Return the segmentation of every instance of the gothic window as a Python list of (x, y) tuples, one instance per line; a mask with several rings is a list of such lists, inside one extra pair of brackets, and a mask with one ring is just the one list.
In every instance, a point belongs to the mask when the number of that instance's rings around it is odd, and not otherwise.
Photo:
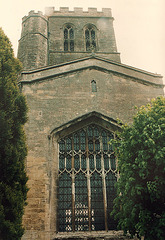
[(94, 28), (95, 27), (89, 26), (85, 29), (85, 39), (86, 51), (92, 51), (96, 49), (96, 32)]
[(97, 81), (93, 80), (91, 81), (92, 91), (93, 92), (97, 92), (97, 89), (96, 82)]
[(58, 231), (62, 232), (81, 231), (96, 231), (116, 229), (116, 223), (110, 215), (116, 193), (114, 186), (117, 178), (116, 166), (114, 153), (111, 147), (108, 143), (110, 139), (114, 138), (114, 134), (94, 124), (91, 124), (59, 140), (59, 164), (58, 179), (59, 183), (58, 194)]
[(73, 52), (74, 50), (74, 32), (73, 28), (69, 25), (65, 27), (64, 30), (64, 51), (68, 52), (69, 51)]

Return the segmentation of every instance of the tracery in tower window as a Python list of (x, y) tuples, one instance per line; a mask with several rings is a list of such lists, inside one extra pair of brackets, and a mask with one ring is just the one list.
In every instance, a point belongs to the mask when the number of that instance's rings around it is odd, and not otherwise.
[(112, 210), (113, 201), (116, 195), (114, 185), (117, 179), (117, 173), (114, 153), (111, 147), (108, 143), (110, 140), (114, 138), (114, 134), (101, 127), (94, 124), (91, 124), (59, 140), (59, 165), (58, 178), (59, 182), (58, 199), (58, 231), (62, 232), (81, 231), (96, 231), (112, 229), (116, 229), (117, 224), (114, 219), (110, 217), (110, 213)]
[(92, 26), (87, 26), (85, 29), (85, 43), (86, 51), (95, 51), (96, 49), (96, 31), (94, 27)]
[(73, 52), (74, 50), (74, 31), (71, 25), (67, 25), (64, 29), (64, 51), (68, 52), (69, 51)]

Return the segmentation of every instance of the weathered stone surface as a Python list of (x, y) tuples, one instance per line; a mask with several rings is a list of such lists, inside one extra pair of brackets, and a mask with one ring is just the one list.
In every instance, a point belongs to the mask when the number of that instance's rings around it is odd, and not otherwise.
[[(56, 141), (49, 137), (54, 129), (72, 120), (94, 111), (109, 117), (114, 120), (118, 118), (126, 122), (130, 122), (135, 111), (134, 106), (140, 106), (147, 103), (154, 97), (161, 95), (163, 89), (158, 86), (152, 84), (145, 84), (137, 79), (130, 77), (126, 77), (120, 74), (92, 69), (88, 68), (83, 70), (52, 77), (42, 80), (31, 82), (29, 73), (29, 82), (22, 82), (22, 90), (26, 96), (29, 108), (29, 120), (26, 127), (28, 142), (28, 148), (29, 152), (27, 160), (27, 170), (29, 177), (29, 186), (30, 190), (28, 194), (28, 205), (25, 212), (24, 223), (27, 230), (34, 231), (39, 230), (38, 234), (44, 236), (46, 232), (56, 231), (56, 217), (57, 199), (56, 195), (57, 183), (56, 181), (58, 172), (58, 155), (56, 155)], [(91, 82), (94, 78), (97, 84), (97, 92), (92, 92)], [(23, 239), (42, 239), (42, 236), (33, 238), (30, 234), (30, 238)]]
[[(131, 235), (124, 236), (122, 231), (109, 231), (107, 232), (91, 232), (73, 233), (69, 235), (65, 234), (57, 234), (55, 238), (52, 239), (57, 240), (65, 239), (68, 240), (74, 239), (77, 240), (133, 240), (130, 236)], [(138, 239), (136, 238), (133, 239), (136, 240)]]
[[(96, 40), (96, 52), (98, 56), (113, 60), (113, 61), (120, 62), (120, 54), (117, 52), (116, 43), (113, 26), (113, 20), (110, 9), (105, 9), (104, 8), (102, 12), (98, 12), (96, 8), (89, 8), (88, 12), (84, 12), (79, 8), (75, 9), (75, 11), (70, 11), (66, 8), (61, 8), (60, 11), (56, 11), (52, 8), (46, 8), (46, 14), (44, 15), (40, 12), (35, 13), (34, 11), (30, 11), (28, 16), (24, 16), (22, 23), (22, 30), (21, 37), (19, 41), (18, 56), (24, 65), (24, 69), (33, 69), (49, 65), (53, 65), (89, 56), (90, 52), (87, 53), (84, 40), (84, 32), (85, 26), (89, 24), (93, 26), (97, 29)], [(63, 43), (64, 33), (63, 31), (65, 24), (72, 23), (74, 31), (74, 52), (65, 52), (64, 49), (64, 41)]]
[[(24, 69), (19, 80), (20, 88), (26, 97), (29, 109), (28, 118), (28, 122), (25, 127), (27, 137), (28, 149), (28, 155), (26, 163), (29, 178), (28, 185), (30, 189), (28, 193), (28, 204), (25, 210), (24, 219), (25, 233), (22, 239), (27, 240), (79, 239), (94, 240), (125, 239), (130, 239), (129, 236), (123, 237), (122, 232), (108, 231), (110, 232), (102, 232), (58, 233), (57, 224), (57, 210), (58, 170), (59, 165), (58, 154), (58, 141), (63, 135), (76, 130), (90, 123), (96, 123), (108, 130), (115, 131), (118, 127), (117, 121), (118, 118), (125, 122), (132, 122), (132, 117), (135, 112), (134, 106), (140, 106), (148, 103), (152, 98), (163, 94), (162, 76), (151, 73), (125, 65), (120, 63), (120, 57), (116, 50), (116, 44), (112, 22), (113, 20), (110, 9), (103, 9), (102, 13), (94, 9), (89, 9), (86, 13), (80, 8), (75, 8), (73, 12), (66, 8), (61, 8), (60, 11), (55, 11), (54, 8), (47, 8), (45, 16), (40, 12), (36, 13), (32, 10), (28, 16), (23, 17), (23, 28), (19, 46), (18, 56), (23, 63)], [(97, 32), (97, 51), (93, 53), (86, 52), (84, 46), (84, 26), (88, 23), (95, 25)], [(75, 28), (75, 52), (64, 52), (63, 45), (63, 26), (68, 23), (72, 23)], [(92, 91), (92, 81), (94, 80), (96, 84), (96, 91)]]

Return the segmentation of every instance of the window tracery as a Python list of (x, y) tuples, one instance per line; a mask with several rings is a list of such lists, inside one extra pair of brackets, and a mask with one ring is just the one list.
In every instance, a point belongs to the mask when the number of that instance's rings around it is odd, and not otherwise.
[(114, 186), (117, 178), (117, 173), (114, 153), (109, 144), (110, 139), (114, 138), (114, 134), (94, 124), (90, 124), (82, 129), (59, 140), (59, 177), (58, 206), (58, 220), (59, 218), (58, 229), (60, 232), (81, 231), (95, 231), (112, 229), (116, 229), (116, 223), (113, 218), (109, 217), (112, 210), (113, 201), (116, 194)]
[(85, 37), (86, 51), (92, 51), (96, 49), (96, 32), (93, 26), (88, 26), (87, 28), (86, 26), (85, 33)]
[(74, 31), (72, 27), (73, 26), (67, 25), (64, 29), (64, 51), (72, 51), (70, 52), (74, 51)]

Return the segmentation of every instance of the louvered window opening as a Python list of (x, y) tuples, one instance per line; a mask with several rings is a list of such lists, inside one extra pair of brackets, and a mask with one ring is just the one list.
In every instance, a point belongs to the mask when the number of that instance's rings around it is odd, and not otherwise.
[(95, 32), (93, 28), (87, 28), (85, 31), (85, 39), (86, 47), (86, 51), (91, 51), (96, 49), (96, 39)]
[(71, 26), (67, 26), (64, 30), (64, 51), (69, 51), (73, 52), (74, 50), (74, 31)]
[(58, 179), (59, 183), (58, 194), (58, 232), (85, 231), (89, 231), (112, 230), (116, 229), (117, 222), (110, 216), (113, 206), (113, 201), (116, 195), (116, 193), (114, 185), (117, 179), (116, 162), (114, 153), (111, 146), (108, 142), (114, 138), (114, 134), (96, 125), (92, 124), (64, 138), (59, 141), (59, 175)]

